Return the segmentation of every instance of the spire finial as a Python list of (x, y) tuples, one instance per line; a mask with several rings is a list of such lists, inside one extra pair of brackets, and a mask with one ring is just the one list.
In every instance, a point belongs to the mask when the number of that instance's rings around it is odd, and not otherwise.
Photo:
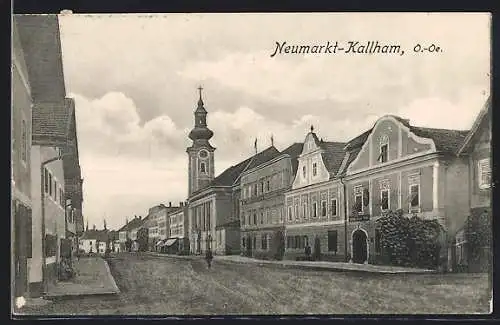
[(203, 87), (201, 85), (197, 88), (199, 91), (199, 98), (198, 105), (201, 106), (203, 105), (202, 94)]
[(254, 147), (256, 155), (258, 151), (257, 148), (257, 138), (255, 138)]
[(271, 140), (271, 146), (274, 146), (274, 140), (273, 135), (272, 133), (270, 138)]
[(311, 132), (315, 131), (314, 130), (314, 126), (312, 124), (310, 128)]

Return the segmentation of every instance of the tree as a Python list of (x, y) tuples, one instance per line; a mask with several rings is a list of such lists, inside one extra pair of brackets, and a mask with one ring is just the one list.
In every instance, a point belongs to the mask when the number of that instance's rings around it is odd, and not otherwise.
[(424, 220), (415, 216), (409, 218), (404, 216), (402, 209), (394, 212), (390, 211), (386, 214), (377, 220), (377, 226), (380, 232), (380, 238), (382, 250), (389, 263), (394, 265), (423, 267), (428, 268), (433, 268), (438, 266), (440, 246), (439, 239), (440, 235), (443, 231), (442, 226), (435, 220)]

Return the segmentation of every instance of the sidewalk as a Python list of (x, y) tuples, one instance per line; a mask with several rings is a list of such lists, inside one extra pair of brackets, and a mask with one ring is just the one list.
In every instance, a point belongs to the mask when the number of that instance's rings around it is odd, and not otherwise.
[(101, 295), (118, 294), (120, 291), (116, 284), (106, 261), (100, 257), (84, 257), (79, 260), (75, 260), (74, 265), (77, 274), (74, 278), (68, 281), (58, 281), (57, 283), (49, 285), (47, 294), (45, 296), (46, 299), (50, 299), (74, 296)]
[(315, 261), (298, 261), (284, 260), (280, 261), (266, 260), (262, 260), (236, 255), (230, 255), (226, 256), (214, 256), (214, 261), (219, 262), (225, 262), (247, 264), (267, 265), (286, 268), (292, 268), (318, 270), (331, 271), (346, 271), (372, 273), (385, 274), (415, 274), (434, 273), (437, 271), (433, 270), (379, 265), (363, 264), (337, 262)]

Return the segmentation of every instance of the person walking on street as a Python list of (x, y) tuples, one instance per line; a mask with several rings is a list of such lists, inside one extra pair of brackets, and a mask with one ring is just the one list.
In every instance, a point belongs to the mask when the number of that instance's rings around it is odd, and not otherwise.
[(211, 264), (213, 257), (213, 255), (211, 249), (208, 249), (206, 252), (206, 256), (205, 256), (209, 270), (211, 268)]

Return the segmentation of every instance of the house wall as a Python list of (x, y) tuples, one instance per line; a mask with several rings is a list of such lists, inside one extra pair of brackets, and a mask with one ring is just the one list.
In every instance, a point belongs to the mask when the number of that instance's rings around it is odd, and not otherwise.
[(446, 224), (450, 238), (454, 238), (458, 230), (462, 228), (469, 213), (469, 186), (464, 180), (467, 176), (469, 167), (467, 158), (455, 158), (445, 167), (446, 174), (445, 208)]
[(472, 209), (483, 208), (491, 208), (491, 186), (482, 190), (479, 186), (479, 172), (478, 168), (479, 160), (486, 158), (490, 158), (490, 167), (492, 166), (491, 161), (491, 127), (488, 120), (487, 123), (483, 123), (483, 127), (477, 141), (472, 148), (472, 152), (469, 158), (470, 170), (471, 197), (470, 197)]
[(88, 239), (81, 239), (79, 244), (79, 248), (85, 251), (87, 254), (91, 252), (96, 253), (98, 252), (97, 240), (93, 239), (92, 240)]
[[(33, 146), (31, 152), (31, 159), (32, 163), (31, 168), (32, 181), (31, 192), (33, 204), (33, 208), (32, 213), (33, 217), (32, 228), (32, 258), (28, 260), (29, 283), (38, 283), (42, 282), (42, 262), (43, 258), (42, 247), (42, 225), (41, 202), (41, 195), (40, 190), (42, 178), (40, 167), (42, 162), (57, 156), (57, 152), (54, 148)], [(45, 233), (58, 236), (58, 239), (65, 238), (65, 211), (59, 200), (59, 192), (57, 198), (44, 193), (45, 207)], [(62, 187), (64, 183), (64, 178), (62, 161), (55, 161), (45, 166), (53, 176), (53, 180)], [(50, 269), (54, 268), (58, 259), (60, 246), (59, 240), (55, 256), (46, 256), (46, 264)]]
[(16, 296), (25, 295), (29, 290), (29, 280), (28, 259), (31, 255), (31, 236), (32, 220), (31, 209), (32, 205), (31, 198), (31, 141), (32, 119), (31, 112), (32, 102), (24, 54), (20, 42), (15, 19), (13, 17), (12, 32), (12, 76), (11, 83), (12, 87), (11, 126), (11, 189), (12, 193), (11, 210), (11, 241), (12, 245), (11, 264), (11, 289)]

